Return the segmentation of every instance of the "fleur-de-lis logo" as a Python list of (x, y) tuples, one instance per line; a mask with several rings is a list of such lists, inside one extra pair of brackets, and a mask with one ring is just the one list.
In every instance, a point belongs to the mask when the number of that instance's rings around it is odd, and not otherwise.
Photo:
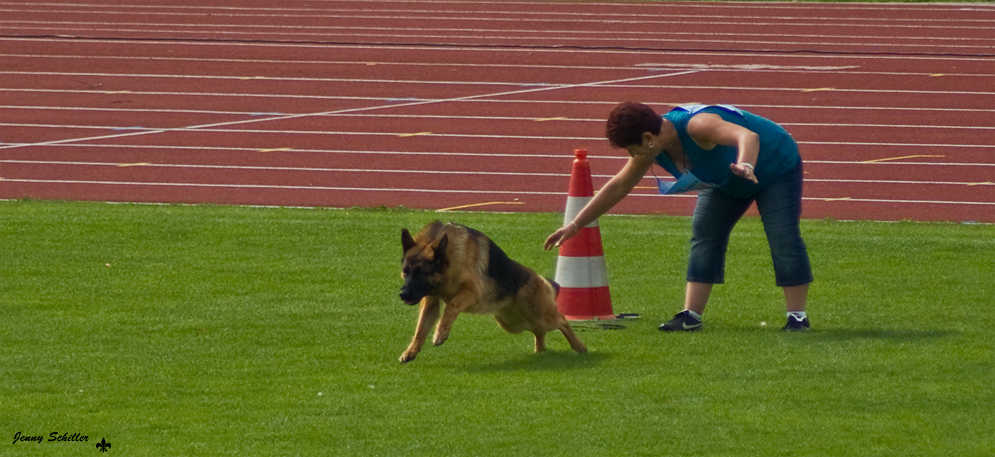
[(103, 437), (101, 442), (96, 444), (96, 447), (102, 452), (107, 452), (107, 449), (111, 447), (111, 443), (105, 441), (107, 440), (103, 439)]

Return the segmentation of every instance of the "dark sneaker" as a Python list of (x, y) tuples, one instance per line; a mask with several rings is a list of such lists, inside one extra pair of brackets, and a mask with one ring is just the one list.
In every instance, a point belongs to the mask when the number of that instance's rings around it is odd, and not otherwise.
[(809, 321), (807, 317), (803, 319), (799, 319), (793, 315), (789, 315), (786, 325), (781, 329), (784, 331), (810, 331), (810, 326)]
[(685, 310), (675, 315), (673, 319), (657, 327), (661, 331), (694, 331), (699, 330), (702, 326), (702, 321), (692, 316), (689, 311)]

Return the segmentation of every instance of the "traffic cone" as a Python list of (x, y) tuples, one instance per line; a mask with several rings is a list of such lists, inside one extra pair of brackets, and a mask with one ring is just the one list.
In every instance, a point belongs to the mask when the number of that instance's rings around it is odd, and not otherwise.
[[(569, 320), (614, 319), (605, 262), (599, 225), (597, 220), (587, 226), (580, 227), (578, 234), (562, 243), (559, 248), (555, 280), (561, 287), (557, 299), (558, 310)], [(576, 149), (564, 218), (564, 225), (571, 223), (577, 215), (594, 196), (590, 166), (585, 149)]]

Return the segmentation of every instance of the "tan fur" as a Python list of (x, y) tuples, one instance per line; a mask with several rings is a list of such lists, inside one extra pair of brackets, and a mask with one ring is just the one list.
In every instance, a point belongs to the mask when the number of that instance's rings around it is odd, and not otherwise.
[[(409, 346), (400, 357), (402, 364), (413, 360), (421, 349), (432, 325), (438, 322), (432, 343), (437, 346), (444, 343), (458, 314), (467, 313), (493, 315), (500, 326), (510, 333), (530, 332), (535, 335), (535, 352), (545, 351), (545, 333), (560, 329), (574, 351), (587, 352), (586, 346), (578, 339), (565, 317), (557, 310), (553, 285), (530, 269), (508, 259), (509, 268), (500, 270), (499, 274), (514, 281), (519, 286), (511, 293), (505, 285), (506, 297), (499, 297), (503, 289), (488, 273), (490, 266), (491, 241), (484, 235), (467, 227), (434, 221), (411, 238), (406, 230), (401, 231), (404, 248), (402, 278), (407, 273), (417, 274), (418, 268), (437, 260), (440, 243), (447, 243), (444, 249), (445, 268), (425, 276), (431, 284), (429, 293), (420, 300), (420, 311), (415, 333)], [(497, 266), (506, 265), (498, 261)]]

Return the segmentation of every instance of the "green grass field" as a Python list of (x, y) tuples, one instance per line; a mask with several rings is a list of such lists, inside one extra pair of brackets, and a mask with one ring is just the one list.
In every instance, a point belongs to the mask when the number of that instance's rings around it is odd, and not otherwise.
[[(486, 316), (460, 316), (446, 345), (426, 348), (410, 365), (396, 362), (413, 332), (417, 311), (399, 301), (400, 227), (418, 228), (435, 218), (465, 223), (486, 232), (514, 258), (546, 275), (553, 275), (557, 254), (540, 250), (541, 242), (562, 220), (559, 214), (436, 213), (399, 210), (353, 210), (121, 205), (20, 201), (0, 203), (0, 436), (0, 456), (92, 456), (102, 438), (113, 445), (106, 455), (147, 456), (289, 455), (380, 456), (989, 456), (995, 454), (995, 225), (803, 221), (816, 278), (808, 305), (814, 332), (783, 335), (783, 300), (775, 286), (760, 221), (745, 218), (733, 234), (725, 285), (716, 288), (701, 333), (663, 335), (655, 327), (681, 309), (689, 227), (688, 218), (610, 216), (601, 220), (615, 311), (642, 314), (623, 330), (580, 330), (591, 354), (573, 354), (560, 334), (549, 334), (550, 352), (532, 355), (530, 334), (508, 335)], [(86, 436), (88, 441), (48, 441), (51, 433)], [(44, 437), (44, 443), (15, 442), (15, 435)]]

